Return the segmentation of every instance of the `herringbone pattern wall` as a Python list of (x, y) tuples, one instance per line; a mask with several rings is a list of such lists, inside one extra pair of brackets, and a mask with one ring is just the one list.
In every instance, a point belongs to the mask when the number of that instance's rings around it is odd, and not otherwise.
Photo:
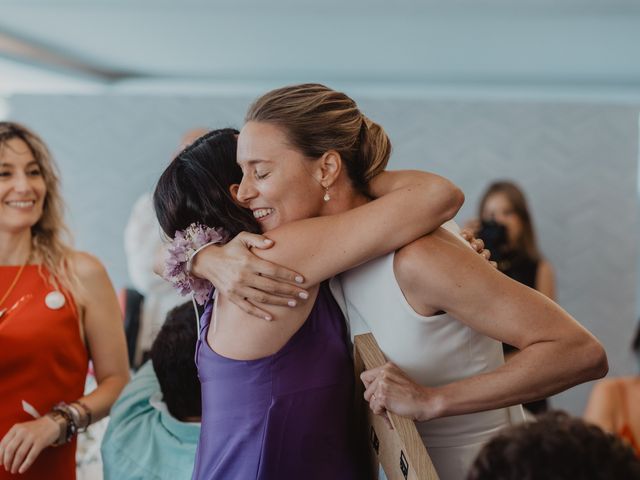
[[(559, 302), (606, 344), (613, 375), (633, 371), (628, 345), (636, 314), (638, 247), (638, 202), (636, 192), (638, 154), (638, 108), (633, 106), (525, 103), (368, 100), (360, 101), (363, 111), (386, 127), (395, 145), (391, 168), (425, 168), (451, 178), (464, 189), (468, 200), (458, 219), (461, 223), (474, 214), (476, 201), (487, 183), (496, 178), (513, 178), (525, 188), (532, 208), (542, 249), (557, 269)], [(127, 283), (121, 235), (132, 204), (143, 191), (150, 190), (178, 143), (181, 133), (195, 126), (239, 126), (250, 99), (102, 96), (17, 96), (10, 101), (14, 117), (39, 131), (51, 147), (60, 164), (78, 247), (95, 253), (105, 262), (117, 287)], [(555, 398), (553, 404), (579, 414), (584, 406), (589, 386), (581, 386)]]

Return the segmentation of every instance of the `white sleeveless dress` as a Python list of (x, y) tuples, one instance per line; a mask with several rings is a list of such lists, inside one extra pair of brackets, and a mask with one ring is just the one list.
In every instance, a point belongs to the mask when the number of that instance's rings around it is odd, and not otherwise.
[[(390, 253), (342, 274), (331, 281), (331, 288), (348, 321), (351, 336), (372, 332), (386, 357), (397, 365), (418, 383), (428, 386), (437, 386), (493, 370), (505, 363), (501, 343), (481, 334), (447, 314), (425, 317), (416, 313), (406, 300), (396, 280), (393, 267), (394, 253)], [(437, 419), (425, 422), (417, 422), (417, 427), (441, 480), (463, 480), (481, 447), (503, 427), (524, 421), (524, 410), (519, 406)], [(459, 234), (459, 228), (453, 221), (442, 226), (457, 235), (461, 241), (467, 243)]]

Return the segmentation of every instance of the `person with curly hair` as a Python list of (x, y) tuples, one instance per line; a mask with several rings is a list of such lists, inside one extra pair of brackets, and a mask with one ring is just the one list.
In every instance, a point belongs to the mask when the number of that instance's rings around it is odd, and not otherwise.
[[(76, 479), (76, 433), (105, 416), (129, 378), (126, 348), (122, 319), (114, 289), (102, 264), (94, 256), (71, 248), (63, 218), (63, 205), (57, 168), (47, 147), (40, 137), (24, 126), (11, 122), (0, 122), (0, 379), (0, 480), (15, 478), (40, 480), (45, 478)], [(98, 386), (93, 392), (83, 395), (89, 362), (92, 361)]]

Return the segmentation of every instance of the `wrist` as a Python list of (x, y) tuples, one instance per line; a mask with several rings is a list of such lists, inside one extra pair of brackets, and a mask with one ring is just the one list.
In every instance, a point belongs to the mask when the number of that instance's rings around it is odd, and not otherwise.
[(207, 279), (207, 274), (206, 268), (213, 260), (214, 262), (218, 251), (215, 244), (211, 243), (201, 248), (194, 253), (191, 258), (190, 269), (190, 273), (194, 276), (201, 279)]
[(66, 441), (67, 436), (68, 422), (64, 415), (57, 411), (52, 411), (41, 417), (51, 425), (51, 433), (50, 435), (51, 441), (50, 445), (57, 446), (64, 444)]
[(441, 389), (437, 387), (423, 387), (423, 399), (420, 418), (419, 421), (426, 421), (442, 417), (446, 411), (446, 399)]
[(205, 305), (212, 286), (210, 282), (204, 279), (195, 277), (191, 271), (194, 254), (207, 244), (218, 243), (225, 243), (229, 235), (221, 228), (214, 229), (194, 222), (185, 230), (177, 231), (167, 250), (168, 254), (165, 260), (165, 271), (164, 278), (170, 282), (182, 296), (191, 294), (193, 299), (200, 305)]

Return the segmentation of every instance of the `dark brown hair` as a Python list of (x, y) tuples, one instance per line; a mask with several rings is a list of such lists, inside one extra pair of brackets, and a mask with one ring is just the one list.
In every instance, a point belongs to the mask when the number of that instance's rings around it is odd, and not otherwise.
[(232, 237), (243, 231), (260, 232), (259, 227), (252, 213), (235, 202), (228, 188), (233, 184), (239, 184), (242, 179), (242, 171), (236, 162), (237, 140), (238, 130), (226, 128), (209, 132), (179, 153), (161, 175), (154, 192), (154, 205), (159, 224), (167, 236), (173, 238), (177, 230), (183, 230), (193, 223), (201, 223), (213, 228), (222, 226)]
[(631, 447), (621, 439), (577, 418), (573, 418), (562, 412), (550, 412), (538, 417), (537, 421), (530, 422), (507, 428), (486, 444), (480, 452), (471, 469), (467, 480), (579, 480), (640, 479), (640, 459), (636, 458)]
[(339, 153), (354, 187), (363, 194), (368, 194), (368, 181), (386, 168), (391, 152), (391, 143), (384, 129), (361, 113), (355, 101), (342, 92), (338, 92), (320, 84), (301, 84), (272, 90), (259, 98), (250, 106), (244, 121), (268, 122), (283, 128), (291, 145), (308, 158), (316, 159), (331, 149)]
[(194, 358), (198, 338), (197, 325), (194, 319), (194, 311), (191, 302), (187, 302), (173, 309), (167, 314), (166, 319), (152, 345), (150, 355), (152, 365), (160, 386), (164, 401), (169, 411), (174, 418), (183, 421), (188, 417), (201, 417), (201, 387)]
[(487, 201), (493, 194), (504, 194), (522, 223), (522, 231), (520, 236), (516, 241), (515, 248), (517, 252), (523, 253), (528, 258), (534, 261), (542, 260), (542, 256), (538, 247), (535, 235), (533, 223), (525, 196), (522, 190), (514, 183), (510, 181), (503, 180), (492, 183), (487, 189), (483, 195), (479, 204), (478, 213), (478, 218), (483, 218), (483, 213)]

